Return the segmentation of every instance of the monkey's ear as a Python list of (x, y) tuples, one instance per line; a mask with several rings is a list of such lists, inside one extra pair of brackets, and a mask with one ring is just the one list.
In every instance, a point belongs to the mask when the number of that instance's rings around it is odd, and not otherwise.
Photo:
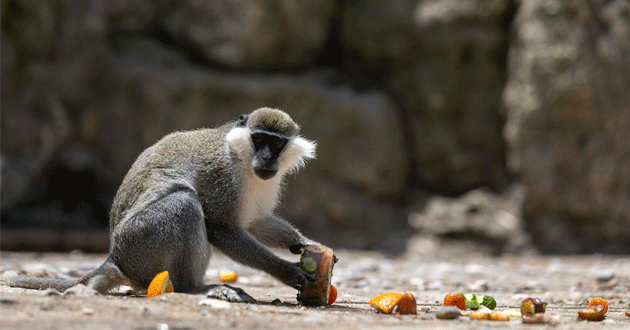
[(247, 121), (249, 116), (244, 114), (245, 115), (240, 115), (238, 121), (237, 126), (241, 127), (246, 125)]

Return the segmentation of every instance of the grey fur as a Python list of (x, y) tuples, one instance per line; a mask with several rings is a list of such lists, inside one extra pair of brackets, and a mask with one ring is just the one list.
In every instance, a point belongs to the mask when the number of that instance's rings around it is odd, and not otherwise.
[[(63, 291), (78, 283), (87, 285), (104, 294), (128, 279), (136, 290), (146, 290), (154, 275), (167, 269), (176, 292), (198, 292), (208, 288), (202, 281), (209, 259), (212, 245), (237, 262), (267, 272), (289, 286), (300, 289), (313, 278), (294, 263), (279, 258), (264, 246), (288, 248), (295, 253), (298, 248), (314, 242), (304, 237), (291, 225), (272, 214), (278, 195), (268, 199), (248, 196), (257, 184), (266, 187), (263, 181), (252, 181), (250, 158), (253, 150), (248, 133), (253, 128), (260, 131), (263, 126), (277, 134), (291, 133), (285, 137), (295, 143), (285, 148), (280, 155), (281, 162), (296, 162), (285, 166), (279, 175), (284, 175), (302, 165), (305, 159), (313, 157), (314, 144), (296, 136), (299, 128), (283, 111), (264, 108), (250, 114), (244, 128), (235, 121), (216, 128), (172, 133), (145, 150), (132, 165), (119, 188), (110, 212), (110, 253), (104, 264), (80, 279), (71, 281), (13, 277), (8, 283), (13, 286), (41, 289), (54, 288)], [(297, 156), (288, 154), (301, 144), (311, 148)], [(246, 203), (266, 203), (266, 214), (257, 214), (259, 204), (246, 208)], [(233, 129), (236, 134), (234, 145), (226, 137)], [(268, 180), (279, 184), (283, 179), (279, 177)]]

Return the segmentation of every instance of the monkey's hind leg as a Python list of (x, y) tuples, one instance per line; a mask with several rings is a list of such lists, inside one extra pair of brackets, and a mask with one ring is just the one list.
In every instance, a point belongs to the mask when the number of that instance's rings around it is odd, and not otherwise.
[(191, 292), (203, 285), (203, 279), (210, 255), (210, 248), (206, 238), (203, 212), (195, 191), (190, 189), (179, 189), (157, 197), (141, 209), (130, 214), (114, 231), (113, 240), (112, 256), (115, 263), (130, 280), (138, 286), (146, 289), (155, 275), (165, 270), (169, 272), (169, 276), (176, 292)]

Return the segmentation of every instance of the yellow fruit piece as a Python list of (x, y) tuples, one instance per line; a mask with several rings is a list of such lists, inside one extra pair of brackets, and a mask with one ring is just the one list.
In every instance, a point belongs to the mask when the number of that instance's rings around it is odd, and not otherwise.
[(164, 293), (174, 292), (173, 284), (170, 280), (168, 271), (164, 271), (159, 273), (154, 277), (149, 286), (147, 290), (147, 297), (152, 297), (160, 295)]
[(395, 306), (396, 306), (403, 296), (402, 294), (398, 293), (391, 292), (387, 292), (377, 296), (373, 298), (369, 301), (370, 306), (374, 307), (379, 311), (387, 314), (391, 313)]
[(490, 313), (484, 312), (474, 312), (470, 313), (470, 319), (473, 320), (489, 320), (490, 318)]
[(517, 318), (521, 318), (522, 316), (523, 315), (519, 312), (514, 310), (510, 310), (510, 311), (505, 312), (506, 315), (510, 317)]
[(220, 280), (223, 282), (235, 282), (237, 279), (237, 273), (233, 271), (221, 271), (219, 274)]
[(510, 319), (509, 315), (507, 313), (491, 312), (489, 316), (489, 320), (494, 321), (509, 321)]

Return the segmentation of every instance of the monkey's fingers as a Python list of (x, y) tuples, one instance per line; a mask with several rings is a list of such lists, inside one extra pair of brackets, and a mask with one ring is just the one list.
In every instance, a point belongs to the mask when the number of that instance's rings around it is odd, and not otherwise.
[(313, 275), (306, 271), (301, 268), (302, 266), (302, 262), (297, 262), (292, 264), (294, 265), (294, 266), (300, 269), (300, 270), (305, 277), (308, 281), (312, 282), (316, 281), (316, 276)]
[(290, 252), (293, 254), (299, 254), (303, 253), (304, 249), (307, 246), (303, 244), (297, 244), (289, 247)]

